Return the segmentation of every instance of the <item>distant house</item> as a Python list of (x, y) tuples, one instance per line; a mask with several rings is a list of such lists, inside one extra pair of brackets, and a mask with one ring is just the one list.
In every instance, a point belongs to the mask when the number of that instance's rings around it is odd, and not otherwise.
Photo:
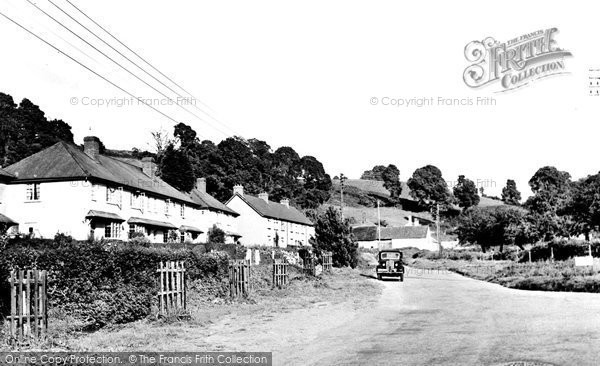
[(242, 244), (249, 246), (253, 245), (286, 247), (291, 246), (308, 246), (310, 237), (315, 234), (313, 224), (301, 211), (289, 205), (289, 200), (285, 199), (279, 203), (270, 201), (267, 193), (260, 193), (258, 197), (244, 194), (243, 186), (238, 185), (234, 187), (233, 195), (226, 204), (230, 208), (241, 215), (237, 218), (239, 232), (243, 237)]
[(3, 234), (9, 228), (17, 225), (18, 223), (5, 215), (6, 211), (6, 204), (3, 199), (7, 184), (15, 178), (13, 175), (4, 170), (0, 168), (0, 234)]
[[(85, 138), (83, 151), (73, 144), (59, 142), (6, 168), (5, 172), (15, 177), (4, 184), (0, 196), (2, 213), (19, 224), (11, 229), (14, 233), (28, 234), (36, 237), (51, 238), (58, 232), (67, 234), (78, 240), (84, 240), (90, 237), (125, 240), (136, 232), (144, 233), (152, 242), (160, 243), (185, 241), (200, 242), (209, 225), (202, 217), (204, 211), (215, 204), (200, 203), (200, 199), (209, 200), (205, 195), (198, 194), (198, 199), (179, 191), (156, 176), (156, 166), (151, 158), (147, 157), (134, 164), (100, 153), (100, 139), (90, 136)], [(232, 211), (224, 209), (234, 216)]]
[(359, 245), (359, 247), (366, 248), (384, 249), (391, 248), (403, 248), (412, 247), (420, 249), (436, 251), (439, 248), (432, 238), (431, 231), (428, 226), (412, 226), (390, 227), (381, 227), (381, 233), (378, 234), (378, 226), (360, 226), (353, 228), (353, 234)]

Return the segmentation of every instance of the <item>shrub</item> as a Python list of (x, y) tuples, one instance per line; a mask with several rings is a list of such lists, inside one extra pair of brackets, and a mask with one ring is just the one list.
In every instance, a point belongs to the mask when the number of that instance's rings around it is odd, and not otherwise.
[(225, 232), (216, 225), (214, 225), (209, 229), (208, 234), (208, 241), (209, 243), (220, 244), (224, 244), (225, 242)]
[[(589, 254), (589, 247), (591, 244), (592, 256), (596, 257), (600, 257), (600, 242), (589, 242), (581, 240), (572, 240), (558, 239), (548, 243), (535, 246), (531, 248), (531, 257), (532, 261), (544, 261), (550, 259), (553, 253), (555, 260), (562, 261), (578, 256), (585, 256)], [(525, 252), (519, 257), (519, 262), (529, 262), (529, 254)]]
[[(94, 329), (108, 324), (129, 322), (150, 315), (151, 304), (156, 294), (156, 271), (159, 261), (178, 260), (185, 261), (188, 283), (226, 276), (228, 256), (223, 253), (198, 254), (188, 249), (150, 248), (129, 243), (97, 242), (67, 242), (67, 238), (59, 237), (58, 241), (44, 247), (38, 242), (33, 243), (39, 247), (25, 245), (21, 246), (12, 245), (0, 253), (0, 278), (8, 278), (10, 268), (36, 268), (48, 270), (49, 305), (74, 317), (82, 329)], [(0, 310), (5, 314), (8, 310), (7, 281), (0, 281)]]

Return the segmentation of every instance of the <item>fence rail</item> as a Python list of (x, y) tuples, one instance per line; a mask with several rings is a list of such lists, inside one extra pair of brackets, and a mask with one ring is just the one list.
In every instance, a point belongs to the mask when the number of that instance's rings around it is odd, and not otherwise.
[(247, 296), (250, 292), (250, 261), (246, 260), (229, 260), (229, 276), (230, 296), (234, 298), (242, 296)]
[(279, 259), (275, 259), (273, 265), (273, 287), (283, 288), (287, 285), (289, 281), (288, 268), (288, 263)]
[(324, 252), (322, 253), (323, 263), (323, 271), (331, 273), (332, 271), (332, 252)]
[(165, 315), (170, 314), (187, 308), (185, 271), (184, 262), (180, 261), (170, 261), (168, 262), (160, 262), (157, 272), (159, 273), (159, 291), (158, 289), (159, 315)]
[(8, 318), (10, 325), (10, 334), (12, 338), (21, 341), (25, 339), (41, 339), (46, 336), (48, 324), (47, 309), (47, 270), (12, 270), (9, 280), (11, 291), (11, 314)]

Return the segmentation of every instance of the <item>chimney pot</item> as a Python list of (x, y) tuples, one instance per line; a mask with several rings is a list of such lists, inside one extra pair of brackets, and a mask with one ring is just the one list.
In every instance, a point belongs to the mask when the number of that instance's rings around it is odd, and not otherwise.
[(86, 136), (88, 137), (84, 137), (84, 153), (94, 160), (97, 160), (99, 155), (100, 155), (100, 140), (98, 137), (94, 136)]
[(258, 195), (259, 198), (263, 200), (264, 200), (267, 204), (269, 200), (268, 199), (268, 193), (264, 192)]
[(282, 199), (280, 202), (280, 203), (288, 208), (289, 208), (289, 199)]
[(235, 195), (239, 195), (243, 197), (244, 195), (244, 189), (242, 185), (235, 185), (233, 188), (233, 194)]
[(154, 178), (156, 173), (157, 168), (153, 158), (151, 157), (146, 157), (142, 158), (142, 169), (143, 173), (149, 177)]
[(202, 177), (203, 178), (197, 178), (196, 182), (196, 186), (197, 190), (203, 193), (206, 193), (206, 179)]

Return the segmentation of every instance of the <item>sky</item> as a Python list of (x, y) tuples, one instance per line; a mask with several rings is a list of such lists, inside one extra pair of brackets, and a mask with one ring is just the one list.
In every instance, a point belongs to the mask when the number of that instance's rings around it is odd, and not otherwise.
[[(598, 136), (597, 119), (600, 97), (589, 97), (589, 68), (600, 68), (599, 31), (596, 18), (600, 7), (597, 2), (519, 1), (490, 2), (462, 1), (183, 1), (70, 1), (160, 71), (193, 95), (184, 109), (167, 103), (179, 97), (156, 79), (184, 97), (189, 96), (94, 25), (65, 0), (41, 0), (31, 1), (130, 72), (126, 71), (24, 0), (0, 0), (0, 11), (136, 97), (154, 100), (152, 104), (170, 118), (131, 100), (128, 95), (0, 16), (0, 37), (4, 51), (0, 59), (0, 91), (12, 95), (17, 102), (26, 97), (41, 107), (48, 117), (61, 119), (71, 124), (77, 144), (90, 134), (100, 137), (108, 149), (151, 148), (151, 132), (161, 129), (171, 132), (176, 120), (192, 125), (202, 139), (217, 141), (232, 135), (265, 140), (274, 148), (291, 145), (300, 155), (317, 156), (331, 176), (341, 174), (358, 179), (363, 171), (375, 165), (396, 164), (404, 181), (418, 168), (428, 164), (436, 165), (450, 183), (463, 173), (491, 195), (499, 195), (507, 179), (514, 179), (525, 197), (530, 194), (527, 181), (541, 166), (552, 165), (578, 178), (600, 171), (596, 156)], [(540, 29), (558, 28), (556, 44), (574, 55), (564, 59), (566, 73), (538, 80), (518, 90), (500, 93), (498, 85), (474, 89), (467, 87), (462, 74), (470, 64), (463, 53), (467, 43), (493, 36), (500, 43)], [(432, 106), (393, 106), (391, 100), (433, 97)], [(59, 7), (122, 53), (117, 53), (62, 12)], [(491, 105), (476, 105), (477, 98), (493, 98)], [(164, 97), (128, 72), (132, 73), (169, 97)], [(474, 105), (460, 105), (464, 99), (473, 99)]]

